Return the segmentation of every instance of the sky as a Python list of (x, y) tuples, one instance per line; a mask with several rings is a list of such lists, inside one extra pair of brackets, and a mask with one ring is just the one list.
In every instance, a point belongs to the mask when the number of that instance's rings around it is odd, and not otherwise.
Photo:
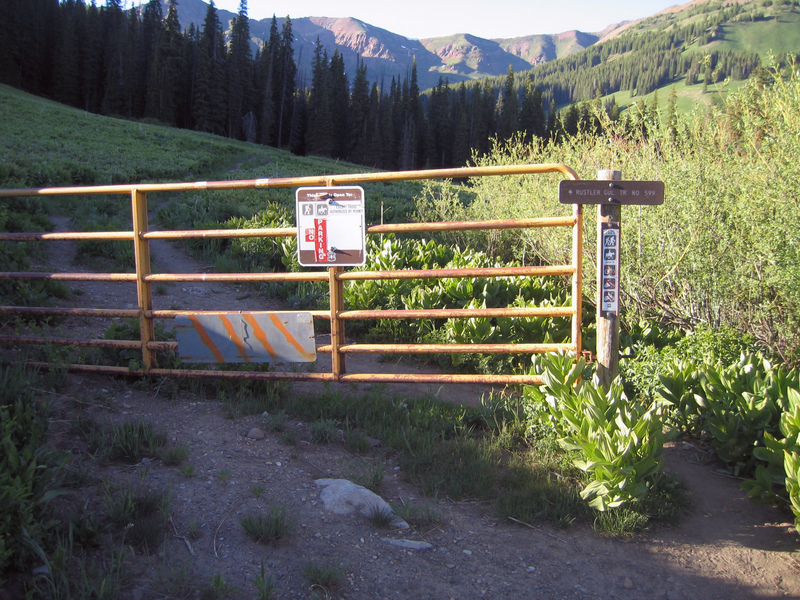
[[(554, 34), (575, 29), (586, 32), (599, 32), (612, 23), (646, 17), (676, 4), (683, 4), (689, 0), (575, 0), (403, 0), (397, 2), (383, 2), (379, 0), (341, 0), (334, 2), (327, 0), (248, 0), (248, 14), (251, 19), (271, 18), (275, 14), (279, 20), (287, 16), (293, 19), (312, 16), (329, 17), (353, 17), (366, 23), (409, 38), (425, 38), (443, 36), (459, 33), (468, 33), (487, 39), (516, 37), (533, 34)], [(217, 8), (238, 12), (239, 0), (214, 0)]]

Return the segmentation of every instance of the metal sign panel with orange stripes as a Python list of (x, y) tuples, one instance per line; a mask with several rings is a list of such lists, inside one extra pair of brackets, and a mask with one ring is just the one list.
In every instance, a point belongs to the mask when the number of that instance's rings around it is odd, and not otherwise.
[(316, 360), (316, 348), (312, 315), (306, 312), (221, 312), (212, 314), (178, 315), (175, 320), (179, 357), (183, 362), (214, 363), (312, 362)]

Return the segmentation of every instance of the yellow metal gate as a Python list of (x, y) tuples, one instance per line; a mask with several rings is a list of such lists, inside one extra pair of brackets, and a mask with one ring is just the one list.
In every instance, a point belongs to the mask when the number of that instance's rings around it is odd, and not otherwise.
[[(105, 240), (133, 241), (136, 273), (0, 272), (0, 280), (112, 281), (136, 284), (138, 303), (137, 309), (17, 307), (0, 305), (0, 314), (27, 316), (70, 316), (139, 319), (141, 339), (132, 341), (3, 335), (0, 342), (6, 345), (33, 344), (142, 350), (141, 369), (112, 366), (72, 364), (66, 366), (72, 371), (146, 376), (348, 382), (381, 382), (527, 384), (541, 383), (538, 375), (493, 374), (350, 373), (346, 367), (347, 354), (434, 354), (445, 353), (528, 354), (561, 351), (581, 352), (581, 318), (582, 206), (574, 205), (572, 216), (482, 221), (368, 225), (366, 235), (463, 230), (559, 227), (572, 228), (572, 264), (545, 266), (379, 271), (348, 270), (334, 266), (325, 271), (290, 273), (197, 273), (171, 274), (151, 272), (150, 241), (160, 239), (271, 237), (297, 236), (296, 228), (225, 230), (155, 231), (148, 229), (147, 193), (353, 185), (379, 182), (553, 173), (577, 180), (576, 172), (562, 164), (526, 165), (230, 181), (0, 190), (0, 198), (75, 195), (128, 195), (131, 199), (133, 231), (110, 232), (0, 233), (0, 241)], [(154, 322), (159, 319), (174, 319), (181, 315), (196, 315), (211, 311), (171, 310), (154, 307), (152, 285), (161, 282), (271, 282), (288, 280), (328, 282), (330, 303), (329, 310), (309, 311), (315, 319), (330, 320), (330, 344), (318, 344), (315, 351), (332, 355), (330, 372), (165, 369), (156, 366), (156, 351), (177, 351), (177, 342), (155, 340)], [(348, 310), (343, 303), (343, 286), (346, 281), (480, 277), (510, 277), (570, 276), (572, 281), (572, 306), (561, 307), (432, 309), (428, 310)], [(345, 323), (352, 319), (417, 319), (494, 318), (500, 317), (562, 317), (571, 318), (571, 343), (457, 344), (370, 344), (348, 343), (345, 338)], [(46, 369), (49, 363), (31, 363)]]

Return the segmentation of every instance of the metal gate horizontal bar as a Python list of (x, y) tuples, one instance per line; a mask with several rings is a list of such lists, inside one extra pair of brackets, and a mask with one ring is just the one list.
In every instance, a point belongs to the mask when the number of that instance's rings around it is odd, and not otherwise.
[(561, 266), (496, 267), (478, 268), (448, 269), (397, 270), (393, 271), (353, 271), (341, 273), (336, 279), (346, 281), (393, 279), (419, 279), (452, 278), (499, 277), (530, 276), (549, 276), (572, 275), (575, 271), (574, 267), (567, 265)]
[(523, 219), (442, 222), (430, 223), (407, 223), (374, 225), (367, 227), (367, 234), (425, 232), (434, 232), (458, 230), (469, 230), (533, 228), (560, 227), (569, 227), (574, 225), (576, 219), (572, 216), (567, 217), (550, 217)]
[(243, 229), (195, 230), (184, 230), (152, 231), (140, 234), (141, 239), (188, 239), (195, 238), (199, 239), (214, 238), (240, 238), (263, 237), (293, 237), (297, 235), (297, 228), (262, 228), (260, 229)]
[(258, 189), (316, 186), (328, 186), (378, 182), (443, 179), (460, 179), (473, 177), (557, 173), (561, 173), (571, 179), (578, 179), (577, 173), (572, 169), (560, 163), (544, 163), (542, 164), (510, 165), (388, 172), (353, 174), (324, 175), (282, 178), (270, 178), (247, 180), (182, 182), (175, 183), (131, 184), (91, 186), (78, 186), (54, 188), (34, 188), (0, 189), (0, 197), (56, 196), (61, 195), (92, 194), (96, 195), (190, 191), (207, 190)]
[(113, 232), (63, 232), (41, 233), (0, 233), (0, 241), (53, 241), (76, 240), (99, 240), (122, 241), (134, 241), (134, 232), (130, 231), (115, 231)]
[(513, 307), (511, 308), (443, 309), (354, 310), (341, 312), (337, 315), (341, 319), (351, 320), (372, 319), (421, 319), (425, 318), (434, 319), (457, 318), (494, 318), (571, 317), (575, 310), (571, 307), (541, 307), (519, 308)]
[(463, 354), (496, 353), (500, 354), (531, 353), (541, 353), (565, 351), (575, 351), (575, 344), (545, 344), (518, 343), (514, 344), (347, 344), (339, 346), (339, 352), (349, 354)]
[[(424, 374), (420, 373), (408, 374), (376, 373), (342, 374), (337, 380), (332, 373), (314, 373), (302, 372), (183, 370), (153, 368), (147, 371), (111, 366), (75, 364), (58, 365), (67, 369), (71, 372), (86, 373), (96, 373), (120, 376), (153, 377), (175, 377), (179, 378), (290, 381), (338, 382), (355, 383), (451, 383), (501, 385), (541, 385), (542, 379), (537, 375), (484, 375), (462, 374)], [(27, 362), (28, 367), (44, 370), (52, 368), (51, 363), (35, 362)]]
[(34, 315), (51, 316), (63, 316), (111, 318), (139, 318), (139, 311), (135, 309), (107, 309), (73, 308), (35, 307), (0, 306), (0, 314)]
[(143, 342), (135, 340), (118, 340), (92, 339), (66, 338), (25, 336), (0, 336), (0, 342), (7, 343), (40, 345), (90, 347), (140, 350)]
[(328, 282), (329, 278), (327, 271), (323, 272), (299, 272), (277, 273), (272, 272), (252, 273), (219, 273), (155, 274), (145, 275), (141, 278), (146, 282), (252, 282), (275, 281), (315, 281)]
[(17, 272), (0, 272), (0, 280), (46, 280), (69, 281), (95, 281), (136, 282), (136, 274), (132, 273), (57, 273), (32, 272), (30, 273)]

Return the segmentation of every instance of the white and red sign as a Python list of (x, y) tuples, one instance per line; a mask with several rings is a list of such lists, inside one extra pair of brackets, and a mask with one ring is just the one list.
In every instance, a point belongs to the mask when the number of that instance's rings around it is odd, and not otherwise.
[(296, 196), (298, 259), (302, 266), (362, 266), (366, 261), (364, 192), (360, 186), (340, 187), (318, 187), (298, 188)]

